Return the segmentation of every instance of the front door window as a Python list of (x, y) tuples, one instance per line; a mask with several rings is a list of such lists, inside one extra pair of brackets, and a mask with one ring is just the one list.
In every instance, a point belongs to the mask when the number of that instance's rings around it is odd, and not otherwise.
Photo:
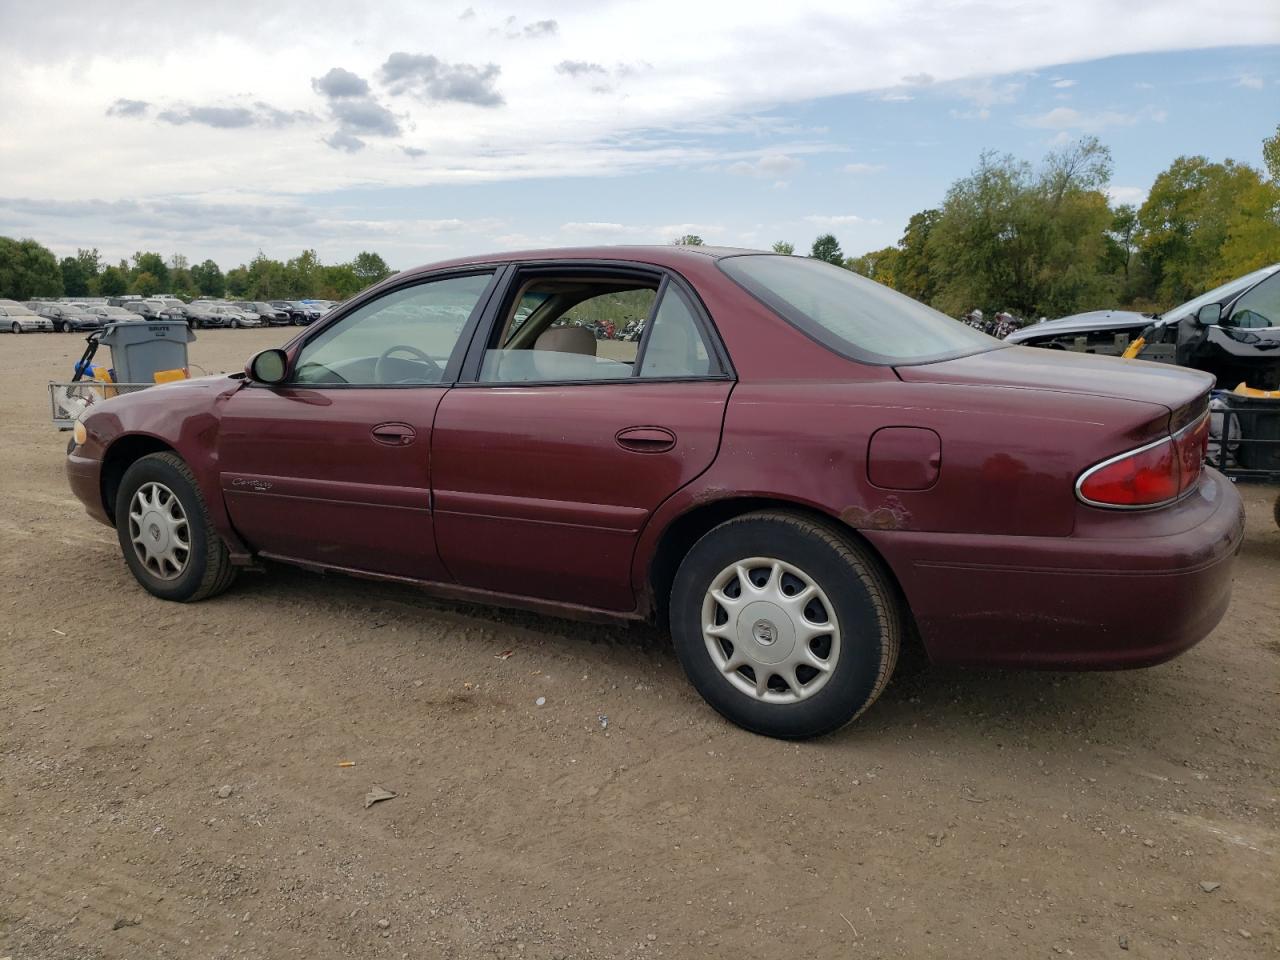
[(444, 380), (446, 368), (471, 315), (491, 281), (492, 274), (488, 272), (435, 280), (391, 291), (352, 312), (303, 345), (295, 364), (294, 382), (300, 385), (351, 386), (373, 386), (438, 384)]

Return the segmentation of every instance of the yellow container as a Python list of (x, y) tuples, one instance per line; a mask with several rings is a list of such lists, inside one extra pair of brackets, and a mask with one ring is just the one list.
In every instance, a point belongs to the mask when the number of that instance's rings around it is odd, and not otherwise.
[(158, 371), (154, 373), (154, 381), (158, 384), (167, 383), (187, 379), (189, 378), (189, 374), (186, 368), (177, 368), (177, 369)]

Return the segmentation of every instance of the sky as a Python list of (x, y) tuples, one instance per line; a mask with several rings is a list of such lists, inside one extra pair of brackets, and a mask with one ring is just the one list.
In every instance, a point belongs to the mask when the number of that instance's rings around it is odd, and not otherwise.
[(784, 239), (804, 252), (818, 233), (833, 232), (851, 256), (895, 242), (911, 213), (941, 203), (948, 186), (989, 149), (1033, 161), (1082, 135), (1096, 135), (1113, 151), (1115, 200), (1140, 204), (1154, 177), (1181, 153), (1261, 164), (1261, 141), (1280, 124), (1280, 3), (1275, 0), (1073, 0), (924, 0), (760, 3), (674, 0), (518, 2), (239, 2), (0, 0), (0, 236), (35, 237), (61, 255), (96, 246), (110, 262), (146, 249), (234, 266), (262, 252), (284, 260), (312, 247), (329, 263), (374, 249), (396, 269), (472, 252), (599, 243), (662, 243), (693, 232), (716, 244), (762, 248)]

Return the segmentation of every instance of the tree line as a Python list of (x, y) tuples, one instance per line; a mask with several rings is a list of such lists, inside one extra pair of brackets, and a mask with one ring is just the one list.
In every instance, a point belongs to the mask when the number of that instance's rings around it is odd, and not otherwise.
[(115, 264), (104, 263), (97, 249), (78, 249), (76, 255), (58, 259), (53, 252), (34, 240), (0, 237), (0, 297), (21, 301), (39, 297), (110, 297), (131, 294), (146, 296), (167, 292), (189, 299), (202, 296), (260, 300), (317, 298), (341, 301), (393, 272), (379, 254), (363, 251), (347, 263), (323, 264), (314, 250), (303, 250), (298, 256), (283, 262), (260, 253), (249, 262), (224, 272), (211, 258), (192, 265), (183, 254), (173, 254), (167, 259), (158, 252), (141, 251)]
[[(1141, 206), (1111, 202), (1107, 191), (1112, 168), (1110, 151), (1092, 136), (1049, 154), (1038, 167), (1008, 155), (982, 154), (974, 171), (951, 184), (941, 205), (913, 214), (897, 244), (846, 258), (833, 234), (815, 239), (809, 255), (853, 270), (957, 317), (976, 307), (988, 313), (1004, 309), (1024, 318), (1060, 316), (1116, 306), (1145, 311), (1166, 309), (1252, 270), (1280, 261), (1280, 131), (1263, 141), (1264, 171), (1236, 161), (1213, 162), (1202, 156), (1180, 156), (1158, 175)], [(778, 243), (776, 252), (794, 253), (791, 244)]]

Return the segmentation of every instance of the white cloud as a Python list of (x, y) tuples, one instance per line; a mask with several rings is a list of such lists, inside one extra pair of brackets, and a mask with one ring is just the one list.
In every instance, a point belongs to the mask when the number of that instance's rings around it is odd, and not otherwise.
[(845, 164), (842, 168), (843, 172), (856, 175), (877, 173), (887, 169), (886, 165), (880, 164), (861, 162)]
[(1044, 113), (1021, 118), (1022, 124), (1035, 128), (1067, 132), (1072, 131), (1095, 132), (1111, 127), (1131, 126), (1144, 121), (1163, 122), (1168, 115), (1165, 111), (1148, 107), (1132, 112), (1125, 112), (1113, 110), (1081, 111), (1071, 107), (1056, 107)]
[(1264, 79), (1260, 75), (1249, 73), (1241, 75), (1236, 82), (1235, 86), (1251, 89), (1263, 89), (1265, 85)]
[(613, 222), (569, 222), (561, 225), (560, 230), (567, 233), (609, 234), (614, 235), (625, 233), (628, 229), (624, 224)]
[[(643, 6), (612, 0), (583, 4), (512, 3), (500, 10), (404, 0), (371, 6), (354, 30), (346, 0), (278, 0), (247, 15), (196, 0), (129, 0), (128, 15), (112, 15), (96, 0), (61, 0), (53, 4), (5, 4), (0, 46), (6, 69), (0, 115), (0, 190), (47, 207), (22, 216), (32, 235), (70, 237), (48, 210), (55, 201), (166, 201), (284, 205), (370, 187), (431, 187), (556, 177), (609, 177), (673, 167), (756, 165), (765, 184), (786, 176), (762, 167), (768, 152), (799, 163), (806, 148), (762, 137), (819, 138), (820, 132), (783, 132), (758, 118), (771, 107), (846, 94), (956, 98), (976, 118), (1019, 99), (1023, 85), (1007, 76), (1129, 53), (1280, 43), (1274, 0), (1232, 0), (1228, 15), (1205, 17), (1199, 0), (1129, 4), (1122, 19), (1110, 0), (1077, 0), (1066, 18), (1057, 0), (985, 0), (981, 4), (918, 0), (887, 4), (744, 0), (652, 0)], [(337, 67), (368, 84), (370, 100), (395, 114), (352, 117), (346, 130), (312, 82)], [(116, 249), (162, 239), (144, 220), (108, 229), (102, 213), (83, 228)], [(1050, 118), (1046, 130), (1106, 127), (1122, 114)], [(710, 146), (706, 138), (729, 131), (762, 138), (751, 152)], [(390, 95), (382, 69), (396, 52), (417, 72), (396, 75), (404, 95)], [(190, 253), (226, 239), (187, 232)], [(160, 112), (185, 110), (181, 126), (156, 120)], [(257, 125), (227, 126), (245, 116), (236, 107), (253, 111)], [(331, 218), (359, 217), (359, 209), (334, 209)], [(345, 149), (329, 149), (320, 141), (338, 134)], [(576, 74), (556, 71), (564, 63), (587, 65)], [(477, 228), (473, 237), (493, 244), (497, 236)], [(251, 245), (257, 235), (244, 229), (235, 236)], [(380, 131), (366, 138), (354, 120)], [(1006, 78), (983, 76), (996, 64)], [(213, 105), (233, 112), (193, 113)], [(344, 74), (349, 92), (364, 89)]]
[(870, 219), (851, 214), (839, 215), (820, 215), (816, 214), (803, 217), (805, 221), (821, 227), (830, 228), (842, 226), (848, 226), (880, 223), (875, 219)]
[(1078, 84), (1078, 80), (1062, 78), (1059, 78), (1052, 81), (1051, 86), (1057, 89), (1065, 89), (1073, 87)]
[(1110, 186), (1107, 191), (1112, 202), (1116, 204), (1124, 203), (1139, 206), (1145, 201), (1148, 192), (1147, 188), (1131, 186)]
[(767, 153), (753, 161), (745, 160), (736, 161), (727, 167), (727, 171), (731, 174), (758, 177), (770, 177), (774, 178), (786, 175), (800, 168), (803, 164), (802, 160), (780, 153)]

